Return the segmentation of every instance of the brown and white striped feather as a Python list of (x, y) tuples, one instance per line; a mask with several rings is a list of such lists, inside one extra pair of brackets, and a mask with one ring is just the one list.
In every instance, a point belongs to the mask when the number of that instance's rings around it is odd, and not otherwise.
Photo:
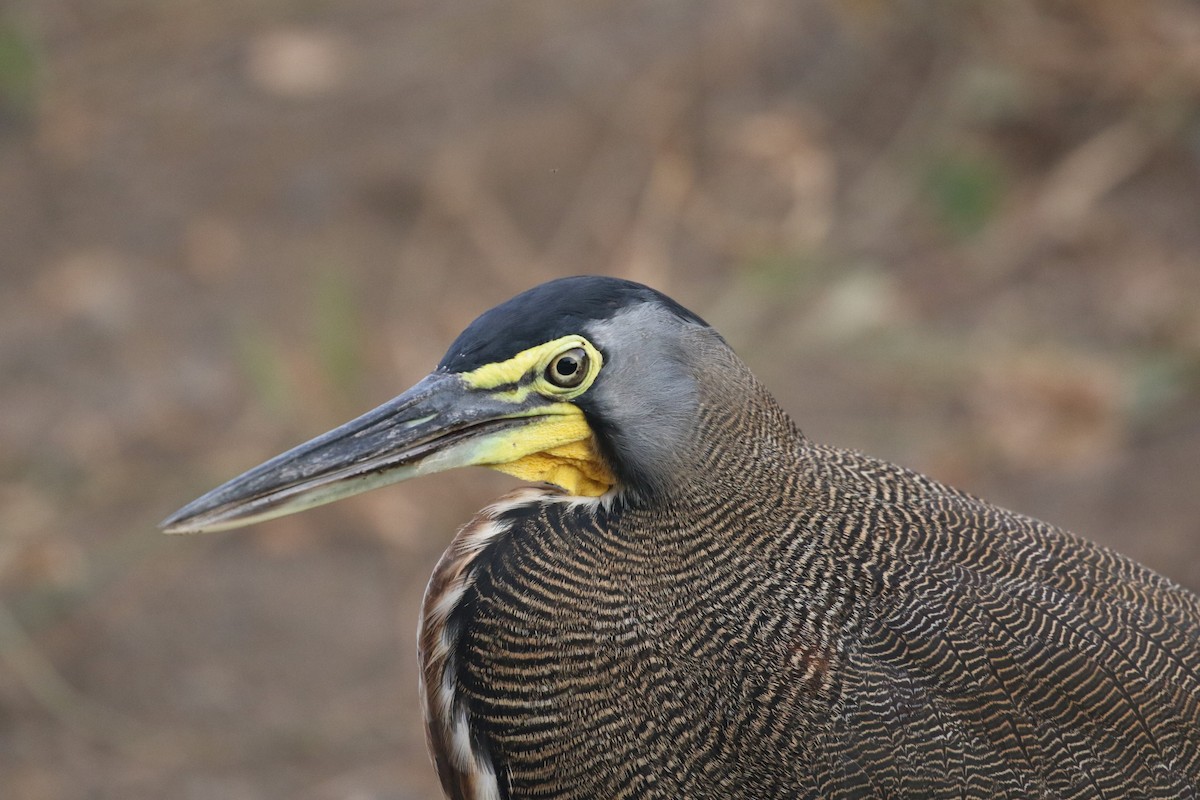
[(1132, 562), (1038, 521), (1007, 512), (899, 467), (805, 441), (766, 393), (752, 392), (742, 401), (703, 406), (695, 423), (702, 438), (693, 491), (656, 504), (587, 502), (588, 514), (574, 513), (574, 499), (547, 489), (521, 489), (485, 510), (458, 533), (434, 574), (426, 596), (420, 640), (428, 734), (444, 788), (453, 800), (553, 797), (565, 800), (707, 800), (1018, 799), (1119, 800), (1200, 797), (1200, 599)]
[(576, 504), (598, 504), (608, 500), (569, 497), (558, 488), (526, 486), (508, 493), (480, 511), (458, 531), (436, 566), (426, 589), (418, 631), (420, 670), (420, 688), (427, 738), (445, 793), (454, 800), (499, 800), (502, 796), (497, 771), (490, 755), (472, 732), (466, 703), (459, 693), (458, 674), (455, 652), (461, 632), (451, 620), (475, 578), (478, 557), (490, 545), (509, 531), (512, 522), (504, 520), (505, 514), (526, 506), (549, 502)]

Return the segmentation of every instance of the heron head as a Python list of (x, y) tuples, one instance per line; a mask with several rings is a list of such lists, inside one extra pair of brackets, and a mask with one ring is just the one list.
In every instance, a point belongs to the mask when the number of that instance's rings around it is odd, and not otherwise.
[(687, 464), (702, 387), (715, 368), (737, 360), (719, 335), (702, 319), (659, 292), (637, 283), (612, 278), (572, 277), (541, 284), (482, 314), (461, 333), (434, 371), (398, 397), (333, 430), (265, 462), (195, 500), (162, 523), (169, 532), (220, 530), (289, 514), (390, 483), (464, 466), (488, 466), (526, 480), (554, 484), (577, 496), (596, 497), (615, 492), (645, 497), (666, 490)]

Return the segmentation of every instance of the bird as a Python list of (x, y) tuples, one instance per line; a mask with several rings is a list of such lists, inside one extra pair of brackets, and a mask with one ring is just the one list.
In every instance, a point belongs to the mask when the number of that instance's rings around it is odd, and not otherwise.
[(390, 483), (472, 464), (494, 468), (524, 482), (463, 525), (434, 569), (422, 604), (418, 649), (427, 740), (445, 795), (453, 800), (681, 798), (939, 800), (954, 798), (1200, 798), (1200, 598), (1155, 571), (1058, 527), (1005, 509), (900, 466), (809, 440), (712, 325), (656, 289), (614, 277), (580, 276), (543, 283), (482, 314), (456, 338), (435, 370), (397, 398), (235, 478), (182, 508), (162, 523), (167, 532), (218, 531), (288, 514)]

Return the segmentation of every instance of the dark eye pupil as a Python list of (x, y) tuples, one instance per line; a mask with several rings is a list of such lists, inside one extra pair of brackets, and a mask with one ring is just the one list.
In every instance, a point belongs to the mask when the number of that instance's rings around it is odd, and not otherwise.
[(561, 388), (573, 388), (578, 386), (586, 379), (587, 369), (587, 353), (578, 347), (561, 354), (554, 359), (546, 370), (546, 379)]

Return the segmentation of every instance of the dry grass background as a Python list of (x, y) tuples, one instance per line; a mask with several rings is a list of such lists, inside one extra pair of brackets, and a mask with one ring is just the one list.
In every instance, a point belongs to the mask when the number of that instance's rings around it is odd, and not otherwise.
[(399, 800), (437, 796), (416, 707), (413, 628), (424, 580), (454, 527), (510, 482), (498, 474), (461, 474), (421, 481), (236, 534), (170, 539), (154, 531), (159, 518), (214, 484), (395, 394), (429, 370), (455, 333), (481, 310), (544, 278), (588, 272), (626, 276), (660, 286), (718, 326), (814, 438), (881, 454), (1120, 548), (1195, 589), (1200, 583), (1200, 7), (1191, 0), (752, 0), (748, 2), (403, 2), (375, 0), (8, 0), (0, 9), (0, 795), (31, 800), (114, 798)]

